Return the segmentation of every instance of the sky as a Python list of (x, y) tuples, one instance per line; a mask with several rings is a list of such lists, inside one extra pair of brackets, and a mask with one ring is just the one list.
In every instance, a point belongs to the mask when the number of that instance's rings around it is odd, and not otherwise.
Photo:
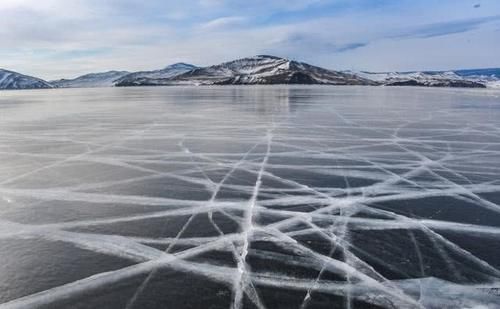
[(176, 62), (185, 62), (203, 66), (260, 54), (270, 54), (337, 70), (397, 71), (500, 67), (500, 1), (494, 0), (183, 0), (0, 0), (0, 67), (46, 79), (69, 78), (92, 72), (115, 70), (133, 71), (159, 69)]

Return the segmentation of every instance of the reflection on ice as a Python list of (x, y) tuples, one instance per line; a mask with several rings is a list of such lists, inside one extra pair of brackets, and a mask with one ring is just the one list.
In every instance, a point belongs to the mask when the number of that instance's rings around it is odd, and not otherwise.
[[(500, 304), (500, 241), (500, 103), (493, 92), (469, 90), (350, 87), (278, 87), (150, 88), (62, 90), (5, 93), (0, 100), (0, 257), (6, 261), (0, 268), (0, 308), (208, 308), (332, 308), (494, 308)], [(27, 266), (37, 262), (36, 272)]]

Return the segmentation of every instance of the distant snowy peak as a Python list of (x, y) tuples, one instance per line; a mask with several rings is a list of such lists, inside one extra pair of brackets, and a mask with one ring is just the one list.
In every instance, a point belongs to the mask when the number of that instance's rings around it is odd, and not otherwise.
[(318, 84), (341, 85), (371, 85), (375, 82), (354, 75), (325, 69), (300, 62), (278, 57), (266, 55), (259, 55), (252, 57), (244, 58), (223, 63), (207, 67), (193, 69), (185, 73), (169, 79), (161, 80), (148, 80), (143, 84), (154, 85), (174, 85), (183, 84), (206, 85), (271, 84)]
[(0, 69), (0, 89), (41, 89), (52, 88), (51, 84), (41, 79), (11, 71)]
[(441, 72), (386, 72), (382, 73), (360, 72), (354, 73), (357, 75), (380, 83), (387, 86), (413, 86), (436, 87), (452, 87), (475, 88), (485, 88), (486, 84), (478, 80), (462, 77), (454, 71), (443, 71)]
[(51, 81), (51, 84), (59, 88), (72, 88), (95, 87), (109, 87), (114, 85), (115, 81), (124, 76), (130, 73), (126, 71), (107, 71), (109, 72), (96, 73), (92, 73), (88, 74), (72, 79), (64, 79), (53, 81)]
[(165, 69), (150, 71), (143, 71), (131, 73), (125, 75), (115, 81), (115, 86), (133, 86), (148, 85), (156, 80), (161, 79), (169, 79), (187, 72), (197, 68), (196, 66), (190, 64), (184, 63), (176, 63), (163, 68)]

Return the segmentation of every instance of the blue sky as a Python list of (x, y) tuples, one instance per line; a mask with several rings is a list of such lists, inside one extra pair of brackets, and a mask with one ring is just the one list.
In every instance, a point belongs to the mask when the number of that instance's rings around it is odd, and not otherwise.
[(0, 67), (48, 79), (77, 76), (86, 73), (115, 69), (131, 71), (160, 68), (172, 63), (181, 61), (201, 65), (207, 65), (256, 54), (271, 54), (290, 58), (333, 69), (343, 69), (381, 71), (495, 67), (500, 66), (500, 1), (496, 0), (318, 0), (196, 0), (188, 1), (142, 0), (0, 0)]

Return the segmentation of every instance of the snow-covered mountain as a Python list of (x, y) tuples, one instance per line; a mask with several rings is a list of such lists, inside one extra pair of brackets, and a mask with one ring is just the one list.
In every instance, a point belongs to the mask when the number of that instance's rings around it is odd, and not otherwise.
[(245, 58), (223, 63), (218, 65), (200, 68), (196, 68), (185, 73), (169, 78), (148, 78), (141, 81), (141, 85), (222, 85), (255, 84), (314, 84), (337, 85), (372, 85), (377, 84), (372, 81), (351, 74), (329, 70), (314, 66), (304, 63), (267, 55), (260, 55), (253, 57)]
[(473, 80), (485, 84), (489, 88), (500, 88), (500, 68), (490, 68), (486, 69), (477, 69), (461, 70), (453, 71), (458, 75), (464, 78), (469, 80)]
[(379, 73), (373, 72), (333, 71), (305, 63), (268, 55), (260, 55), (227, 62), (221, 64), (205, 67), (197, 67), (191, 64), (181, 63), (170, 65), (163, 69), (151, 71), (143, 71), (130, 73), (126, 71), (113, 71), (87, 74), (73, 79), (62, 79), (48, 82), (38, 78), (0, 69), (0, 89), (27, 89), (50, 88), (96, 87), (129, 86), (196, 85), (240, 85), (263, 84), (309, 84), (332, 85), (362, 85), (452, 87), (483, 88), (500, 88), (500, 69), (478, 69), (447, 71), (397, 72), (387, 72)]
[(116, 81), (115, 86), (129, 86), (152, 85), (156, 85), (156, 80), (169, 79), (195, 69), (198, 67), (190, 64), (184, 63), (175, 63), (164, 68), (164, 69), (152, 71), (143, 71), (131, 73), (123, 76)]
[(49, 82), (55, 87), (60, 88), (77, 88), (100, 87), (110, 87), (114, 85), (115, 81), (124, 76), (130, 73), (126, 71), (107, 71), (109, 72), (96, 73), (92, 73), (88, 74), (72, 79), (62, 79)]
[(493, 78), (500, 79), (500, 68), (487, 68), (485, 69), (476, 69), (458, 70), (454, 71), (456, 74), (463, 77), (480, 78), (492, 79)]
[(484, 88), (488, 87), (495, 88), (500, 84), (500, 69), (480, 69), (478, 70), (437, 71), (415, 72), (386, 72), (382, 73), (364, 72), (355, 72), (356, 75), (372, 80), (388, 86), (416, 86), (439, 87), (453, 87), (476, 88)]
[(41, 79), (11, 71), (0, 69), (0, 89), (37, 89), (52, 88), (52, 85), (45, 81)]
[(145, 80), (152, 79), (170, 78), (196, 68), (196, 66), (183, 63), (177, 63), (160, 70), (135, 72), (132, 73), (127, 71), (111, 71), (100, 73), (94, 73), (88, 74), (72, 79), (62, 79), (49, 82), (57, 88), (73, 88), (96, 87), (111, 87), (116, 85), (123, 86), (127, 86), (142, 85)]

